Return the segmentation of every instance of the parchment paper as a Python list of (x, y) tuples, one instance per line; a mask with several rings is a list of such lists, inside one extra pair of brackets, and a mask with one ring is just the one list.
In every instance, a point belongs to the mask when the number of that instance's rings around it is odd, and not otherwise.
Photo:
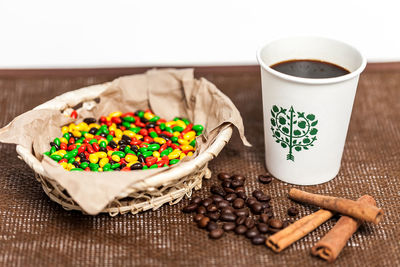
[(162, 70), (150, 70), (144, 74), (125, 76), (114, 80), (106, 90), (99, 96), (100, 101), (91, 111), (81, 108), (77, 110), (79, 117), (75, 120), (65, 116), (58, 110), (31, 110), (17, 117), (8, 125), (0, 130), (0, 142), (11, 143), (22, 145), (34, 154), (43, 166), (46, 175), (57, 182), (66, 189), (69, 194), (83, 210), (89, 214), (95, 215), (103, 209), (122, 192), (131, 185), (158, 173), (168, 170), (168, 168), (163, 168), (125, 172), (69, 172), (63, 169), (59, 164), (47, 157), (43, 157), (43, 153), (50, 149), (49, 141), (61, 136), (61, 127), (71, 122), (79, 123), (86, 117), (93, 117), (97, 118), (117, 110), (124, 112), (150, 108), (154, 113), (163, 118), (170, 120), (177, 116), (188, 118), (192, 123), (204, 125), (205, 129), (204, 134), (196, 139), (196, 152), (193, 157), (187, 157), (172, 168), (178, 168), (183, 162), (192, 160), (198, 154), (206, 150), (215, 139), (219, 132), (231, 123), (236, 127), (243, 142), (246, 146), (250, 146), (244, 135), (243, 122), (239, 112), (230, 99), (219, 90), (210, 82), (203, 78), (194, 80), (193, 69), (164, 69)]

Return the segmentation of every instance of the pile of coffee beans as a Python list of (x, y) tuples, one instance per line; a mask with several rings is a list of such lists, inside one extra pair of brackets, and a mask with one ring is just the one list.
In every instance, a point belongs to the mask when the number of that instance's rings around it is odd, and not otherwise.
[[(255, 245), (265, 244), (266, 238), (266, 234), (272, 234), (277, 232), (289, 225), (288, 221), (283, 222), (275, 218), (270, 203), (271, 197), (259, 189), (254, 190), (250, 196), (247, 195), (244, 185), (246, 178), (242, 175), (231, 175), (227, 173), (219, 173), (218, 178), (221, 183), (212, 185), (210, 189), (211, 195), (203, 199), (198, 196), (193, 197), (188, 205), (181, 210), (185, 213), (195, 213), (193, 218), (199, 228), (203, 228), (209, 231), (209, 237), (213, 239), (221, 238), (225, 232), (233, 232), (237, 234), (246, 236)], [(270, 175), (258, 175), (258, 181), (264, 184), (270, 183), (273, 179)], [(291, 207), (288, 211), (289, 216), (296, 216), (298, 212), (297, 208)]]

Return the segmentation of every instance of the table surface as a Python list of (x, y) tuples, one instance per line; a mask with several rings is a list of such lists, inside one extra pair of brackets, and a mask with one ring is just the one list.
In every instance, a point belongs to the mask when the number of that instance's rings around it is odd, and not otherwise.
[[(41, 265), (63, 266), (80, 265), (165, 265), (184, 266), (193, 265), (274, 266), (319, 266), (326, 263), (310, 255), (310, 248), (334, 225), (335, 220), (329, 221), (279, 254), (275, 254), (264, 246), (254, 246), (244, 237), (229, 233), (219, 240), (209, 240), (206, 231), (198, 229), (192, 221), (192, 216), (180, 213), (181, 208), (188, 203), (187, 198), (174, 206), (165, 205), (156, 211), (149, 211), (135, 215), (129, 214), (112, 217), (108, 215), (88, 216), (75, 211), (67, 211), (49, 199), (35, 179), (33, 171), (22, 161), (17, 158), (14, 144), (0, 144), (0, 265), (36, 266)], [(361, 76), (352, 115), (340, 172), (334, 180), (318, 186), (298, 187), (309, 191), (355, 199), (364, 194), (375, 196), (378, 205), (384, 209), (385, 215), (380, 225), (364, 224), (349, 241), (336, 262), (340, 266), (400, 266), (400, 184), (400, 63), (387, 64), (370, 64)], [(268, 185), (259, 184), (256, 180), (257, 175), (265, 173), (261, 95), (259, 69), (255, 66), (203, 67), (194, 69), (196, 77), (205, 77), (231, 98), (243, 116), (247, 137), (254, 147), (248, 148), (244, 147), (235, 132), (230, 142), (210, 165), (213, 175), (210, 180), (204, 180), (203, 188), (194, 195), (207, 196), (211, 184), (217, 183), (216, 174), (221, 171), (244, 174), (247, 178), (247, 187), (249, 191), (260, 188), (272, 196), (272, 204), (274, 216), (281, 219), (287, 219), (286, 209), (294, 204), (300, 211), (298, 218), (313, 212), (315, 208), (294, 203), (287, 198), (288, 191), (292, 186), (277, 180)], [(0, 127), (4, 126), (16, 116), (62, 93), (92, 84), (102, 83), (123, 75), (143, 72), (147, 68), (122, 68), (118, 69), (62, 70), (0, 70)]]

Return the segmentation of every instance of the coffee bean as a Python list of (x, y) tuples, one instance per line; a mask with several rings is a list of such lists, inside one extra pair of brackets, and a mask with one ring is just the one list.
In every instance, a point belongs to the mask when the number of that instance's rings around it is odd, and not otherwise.
[(273, 179), (272, 176), (268, 175), (259, 175), (258, 178), (259, 182), (260, 182), (264, 184), (269, 184), (272, 180)]
[(250, 238), (251, 239), (256, 236), (260, 234), (258, 230), (254, 227), (252, 228), (247, 230), (245, 234), (247, 238)]
[(231, 222), (227, 222), (223, 224), (222, 228), (226, 231), (231, 231), (235, 229), (236, 225), (235, 223)]
[(197, 209), (197, 213), (201, 214), (205, 214), (207, 211), (205, 207), (203, 206), (199, 206)]
[(226, 194), (225, 199), (230, 202), (234, 201), (237, 197), (237, 195), (233, 193), (227, 195)]
[(208, 207), (209, 205), (213, 203), (213, 202), (212, 198), (205, 198), (207, 199), (203, 199), (201, 203), (204, 207)]
[(254, 197), (249, 197), (246, 202), (247, 205), (250, 206), (254, 203), (257, 202), (256, 198)]
[(236, 192), (238, 198), (240, 198), (244, 200), (248, 199), (247, 198), (247, 196), (245, 192)]
[(218, 210), (217, 206), (214, 204), (209, 204), (211, 205), (207, 206), (207, 211), (212, 212), (214, 212)]
[(291, 216), (297, 216), (299, 212), (297, 208), (295, 207), (290, 207), (288, 210), (288, 215)]
[(284, 228), (288, 227), (291, 223), (288, 221), (284, 221), (282, 227), (283, 228)]
[(238, 234), (244, 234), (247, 230), (247, 229), (244, 225), (240, 225), (235, 228), (235, 233)]
[(210, 220), (209, 218), (204, 216), (198, 223), (198, 227), (201, 228), (205, 228), (210, 221)]
[(230, 204), (228, 201), (224, 200), (223, 200), (217, 203), (217, 207), (220, 209), (222, 209), (231, 205)]
[(258, 235), (254, 237), (251, 240), (252, 244), (254, 245), (258, 245), (265, 244), (266, 238), (264, 235)]
[(245, 203), (245, 202), (242, 198), (238, 198), (234, 200), (232, 206), (237, 209), (240, 209), (244, 207)]
[(194, 219), (195, 222), (199, 222), (204, 216), (203, 214), (198, 214), (194, 215), (193, 219)]
[(232, 179), (243, 181), (245, 181), (246, 178), (242, 175), (236, 174), (232, 176)]
[(235, 223), (236, 221), (236, 225), (240, 225), (244, 224), (245, 220), (246, 222), (246, 217), (244, 216), (240, 216), (236, 219)]
[(226, 180), (222, 182), (221, 185), (222, 187), (226, 188), (230, 188), (231, 186), (231, 181), (227, 180)]
[(209, 212), (205, 215), (208, 217), (212, 220), (215, 221), (219, 220), (220, 216), (220, 214), (217, 210), (216, 212)]
[(213, 221), (211, 221), (207, 224), (206, 228), (209, 232), (210, 231), (217, 229), (218, 227), (217, 223)]
[(222, 237), (224, 233), (224, 231), (220, 228), (216, 228), (218, 229), (215, 229), (211, 231), (210, 230), (209, 237), (213, 239), (218, 239)]
[(196, 203), (192, 203), (188, 205), (181, 210), (185, 213), (188, 213), (193, 212), (197, 210), (198, 206)]
[(224, 186), (224, 191), (228, 194), (235, 193), (235, 190), (231, 188), (225, 187)]
[(260, 214), (263, 208), (262, 207), (261, 203), (260, 202), (257, 202), (253, 203), (250, 207), (253, 213), (256, 214)]
[(267, 216), (270, 218), (274, 217), (273, 213), (270, 209), (267, 213), (266, 211)]
[(247, 216), (245, 217), (249, 216), (249, 210), (246, 208), (241, 208), (243, 209), (239, 209), (235, 210), (235, 214), (238, 216)]
[(270, 227), (277, 229), (281, 229), (283, 225), (282, 221), (281, 221), (277, 219), (270, 219), (268, 223)]
[(221, 210), (222, 213), (235, 213), (235, 209), (233, 207), (229, 206), (226, 207)]
[(235, 188), (240, 187), (242, 187), (244, 185), (244, 181), (234, 179), (231, 183), (231, 187)]
[(214, 194), (219, 195), (223, 197), (227, 194), (226, 193), (222, 187), (218, 185), (212, 185), (210, 189), (210, 192)]
[(267, 202), (261, 202), (262, 207), (263, 209), (267, 209), (270, 208), (270, 204)]
[(244, 225), (249, 229), (253, 228), (255, 226), (255, 222), (252, 218), (248, 217), (249, 218), (246, 218)]
[(259, 218), (260, 222), (264, 223), (268, 223), (269, 217), (267, 214), (263, 213), (261, 213)]
[(212, 197), (210, 198), (212, 198), (214, 203), (217, 203), (223, 200), (224, 200), (222, 196), (218, 195), (212, 195)]
[(218, 179), (223, 180), (228, 179), (232, 176), (228, 174), (229, 173), (222, 172), (218, 174)]
[(202, 200), (199, 196), (196, 196), (191, 199), (191, 203), (199, 204)]
[(231, 222), (235, 221), (237, 216), (235, 214), (231, 213), (227, 213), (223, 212), (225, 213), (221, 213), (220, 219), (224, 221), (231, 221)]
[(268, 225), (264, 223), (258, 223), (257, 227), (260, 232), (263, 233), (267, 233), (268, 231)]
[(264, 195), (260, 195), (257, 199), (259, 200), (257, 201), (265, 202), (269, 202), (271, 199), (272, 198), (268, 195), (262, 194)]
[(282, 229), (278, 229), (270, 227), (268, 229), (268, 233), (273, 234), (274, 234), (280, 231)]
[(235, 192), (236, 194), (241, 193), (245, 193), (245, 191), (244, 187), (240, 186), (242, 187), (239, 187), (235, 188)]
[(261, 190), (257, 189), (252, 192), (252, 196), (256, 198), (257, 199), (259, 198), (257, 197), (264, 195), (264, 194)]

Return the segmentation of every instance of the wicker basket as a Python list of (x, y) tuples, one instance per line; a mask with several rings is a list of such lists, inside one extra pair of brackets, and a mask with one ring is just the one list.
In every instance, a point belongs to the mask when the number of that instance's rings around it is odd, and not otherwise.
[[(179, 166), (160, 173), (138, 183), (133, 184), (112, 201), (102, 212), (107, 213), (113, 216), (130, 212), (134, 214), (151, 209), (155, 210), (167, 202), (171, 205), (177, 203), (186, 195), (190, 197), (193, 189), (200, 189), (202, 185), (202, 177), (211, 178), (211, 173), (208, 167), (208, 162), (218, 155), (222, 149), (230, 139), (232, 134), (232, 125), (221, 131), (213, 143), (203, 152), (197, 156), (187, 164)], [(33, 170), (37, 179), (41, 184), (46, 194), (54, 201), (60, 204), (67, 210), (79, 210), (83, 212), (81, 208), (69, 195), (60, 184), (46, 176), (43, 167), (35, 156), (24, 147), (17, 145), (16, 150), (20, 158), (26, 162)], [(96, 104), (95, 99), (110, 85), (107, 83), (91, 86), (63, 94), (33, 109), (54, 109), (68, 114), (72, 111), (72, 107), (82, 104), (82, 107), (78, 111), (85, 109), (91, 110)]]

